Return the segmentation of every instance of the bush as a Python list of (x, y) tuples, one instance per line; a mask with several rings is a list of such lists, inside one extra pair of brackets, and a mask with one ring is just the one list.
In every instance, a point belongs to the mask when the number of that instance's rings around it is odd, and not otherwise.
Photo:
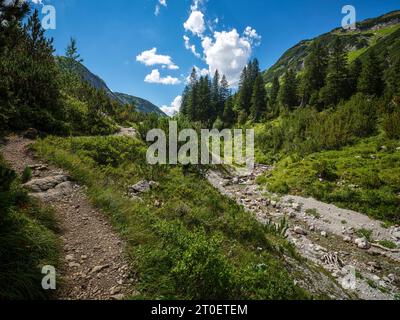
[(30, 167), (25, 167), (24, 171), (23, 171), (21, 179), (22, 183), (26, 183), (31, 180), (32, 176), (32, 171)]
[(388, 139), (400, 139), (400, 111), (395, 111), (395, 112), (385, 115), (382, 123), (383, 129)]
[(184, 241), (185, 248), (181, 256), (172, 270), (176, 284), (177, 291), (181, 293), (186, 299), (228, 299), (233, 298), (234, 279), (233, 278), (233, 270), (230, 263), (221, 251), (222, 237), (215, 236), (209, 237), (202, 229), (188, 235)]
[(337, 170), (335, 163), (330, 161), (325, 160), (321, 160), (313, 163), (313, 170), (315, 170), (316, 171), (319, 178), (330, 181), (337, 179), (336, 169)]

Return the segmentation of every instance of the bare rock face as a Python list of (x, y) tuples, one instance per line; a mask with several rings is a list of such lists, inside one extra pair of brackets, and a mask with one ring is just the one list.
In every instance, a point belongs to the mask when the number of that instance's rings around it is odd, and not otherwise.
[(59, 175), (55, 176), (51, 176), (39, 179), (34, 179), (23, 185), (27, 188), (29, 189), (33, 192), (38, 193), (45, 192), (49, 190), (54, 188), (60, 184), (67, 181), (68, 177), (64, 175)]
[(73, 191), (73, 184), (69, 181), (68, 181), (60, 183), (53, 188), (46, 191), (45, 192), (33, 193), (30, 195), (41, 200), (47, 202), (59, 197), (63, 197), (68, 195), (72, 193)]
[(158, 184), (158, 183), (153, 181), (149, 181), (143, 180), (132, 186), (128, 187), (128, 192), (130, 196), (135, 197), (143, 193), (149, 192), (151, 189), (159, 185)]
[(357, 246), (358, 248), (366, 250), (370, 248), (371, 246), (367, 239), (365, 238), (358, 238), (354, 240), (354, 242)]

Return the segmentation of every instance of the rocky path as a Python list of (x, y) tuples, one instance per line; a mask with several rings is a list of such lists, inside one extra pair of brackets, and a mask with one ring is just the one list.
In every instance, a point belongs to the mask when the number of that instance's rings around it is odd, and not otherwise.
[[(219, 171), (210, 171), (207, 180), (223, 194), (233, 199), (256, 217), (262, 224), (271, 221), (276, 223), (286, 217), (289, 223), (288, 240), (294, 244), (302, 256), (318, 266), (323, 268), (333, 276), (342, 287), (362, 299), (374, 300), (395, 299), (400, 298), (400, 249), (387, 249), (376, 242), (384, 240), (400, 245), (400, 227), (383, 228), (379, 221), (373, 220), (362, 214), (353, 211), (341, 209), (333, 205), (302, 197), (288, 196), (281, 198), (259, 187), (256, 182), (257, 177), (272, 169), (268, 166), (258, 165), (250, 175), (242, 175), (233, 169), (230, 173), (223, 173)], [(370, 240), (358, 235), (360, 229), (370, 230)]]
[(86, 195), (85, 188), (72, 181), (67, 173), (52, 166), (45, 164), (37, 159), (29, 147), (32, 141), (12, 135), (7, 140), (5, 145), (1, 149), (4, 157), (17, 172), (21, 173), (27, 166), (32, 169), (33, 177), (26, 185), (32, 196), (37, 198), (54, 208), (59, 225), (61, 239), (63, 243), (63, 267), (58, 272), (62, 279), (62, 285), (57, 287), (57, 299), (90, 300), (121, 300), (134, 293), (131, 289), (133, 281), (130, 277), (128, 263), (124, 256), (124, 243), (118, 236), (109, 223), (105, 215), (91, 205)]

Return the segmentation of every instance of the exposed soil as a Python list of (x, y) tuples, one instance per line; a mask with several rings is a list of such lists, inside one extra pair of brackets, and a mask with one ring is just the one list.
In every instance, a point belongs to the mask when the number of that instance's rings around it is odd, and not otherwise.
[(120, 300), (134, 294), (132, 282), (129, 272), (130, 268), (124, 254), (125, 244), (113, 229), (110, 224), (107, 217), (91, 204), (86, 195), (85, 188), (71, 180), (67, 173), (53, 166), (40, 161), (29, 148), (32, 141), (16, 136), (10, 136), (0, 151), (13, 169), (20, 173), (28, 166), (32, 168), (33, 174), (32, 180), (26, 185), (31, 188), (31, 195), (37, 198), (45, 204), (54, 208), (60, 231), (60, 237), (62, 241), (63, 267), (57, 273), (62, 282), (58, 284), (55, 296), (59, 299), (86, 300)]

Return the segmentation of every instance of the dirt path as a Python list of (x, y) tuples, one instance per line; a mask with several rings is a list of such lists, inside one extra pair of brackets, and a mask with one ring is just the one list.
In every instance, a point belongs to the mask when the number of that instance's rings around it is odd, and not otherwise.
[[(270, 166), (257, 165), (253, 173), (244, 176), (234, 170), (230, 174), (212, 171), (208, 174), (208, 181), (223, 194), (233, 199), (256, 217), (262, 224), (269, 221), (278, 222), (284, 217), (288, 218), (289, 228), (287, 234), (288, 240), (294, 244), (302, 256), (331, 273), (338, 283), (360, 298), (371, 300), (394, 299), (399, 297), (400, 289), (400, 249), (388, 250), (376, 244), (376, 240), (385, 240), (400, 244), (398, 239), (400, 230), (397, 226), (386, 229), (382, 227), (380, 222), (373, 220), (362, 214), (353, 211), (340, 209), (333, 205), (320, 202), (314, 199), (309, 199), (301, 197), (288, 196), (281, 198), (259, 187), (256, 182), (257, 177), (272, 169)], [(357, 231), (361, 229), (372, 230), (371, 241), (359, 238)]]
[(52, 206), (55, 210), (60, 229), (60, 236), (63, 243), (63, 252), (64, 261), (62, 270), (57, 270), (63, 281), (63, 285), (58, 286), (57, 299), (90, 300), (121, 300), (132, 294), (131, 287), (132, 280), (129, 276), (129, 266), (124, 256), (124, 244), (110, 225), (105, 215), (91, 205), (85, 193), (85, 188), (71, 181), (67, 173), (52, 166), (45, 164), (37, 159), (33, 153), (28, 148), (32, 141), (15, 136), (11, 136), (7, 140), (1, 151), (14, 170), (20, 173), (28, 166), (32, 168), (33, 176), (31, 180), (27, 185), (32, 191), (31, 195), (41, 200), (46, 204)]

